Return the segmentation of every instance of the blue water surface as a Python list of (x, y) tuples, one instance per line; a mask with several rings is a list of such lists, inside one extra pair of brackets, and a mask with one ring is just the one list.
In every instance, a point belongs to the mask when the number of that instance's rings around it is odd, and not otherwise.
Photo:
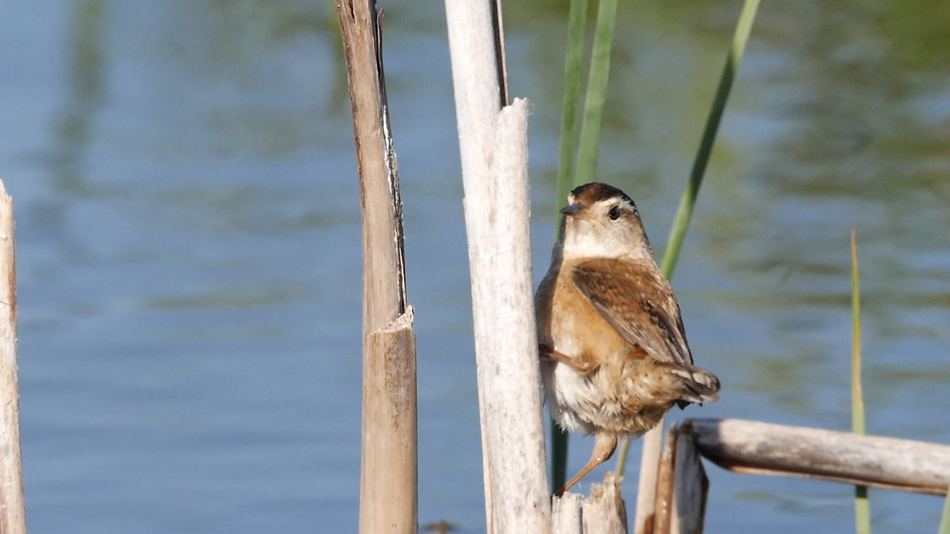
[[(331, 3), (296, 1), (117, 2), (45, 0), (6, 6), (0, 25), (0, 175), (16, 205), (22, 448), (30, 533), (355, 532), (358, 524), (361, 374), (361, 263), (359, 198), (345, 70)], [(911, 5), (853, 2), (765, 2), (760, 9), (674, 279), (695, 359), (723, 379), (722, 401), (674, 417), (734, 417), (843, 430), (850, 429), (850, 229), (857, 229), (861, 262), (867, 428), (872, 433), (950, 444), (950, 152), (950, 28), (943, 3), (931, 0)], [(393, 1), (385, 7), (385, 65), (404, 201), (409, 292), (418, 340), (420, 522), (447, 520), (466, 532), (485, 531), (480, 442), (460, 172), (443, 4)], [(738, 1), (622, 2), (598, 175), (634, 196), (660, 257), (741, 6)], [(553, 238), (563, 50), (568, 3), (533, 1), (504, 6), (511, 94), (529, 99), (535, 274), (544, 274)], [(853, 487), (822, 482), (731, 474), (707, 464), (711, 481), (706, 532), (841, 532), (853, 529)], [(942, 499), (872, 489), (874, 532), (936, 532)], [(590, 455), (591, 439), (572, 438), (569, 471), (580, 469)], [(623, 488), (632, 514), (635, 499), (639, 445)], [(585, 480), (580, 492), (602, 476), (602, 468)]]

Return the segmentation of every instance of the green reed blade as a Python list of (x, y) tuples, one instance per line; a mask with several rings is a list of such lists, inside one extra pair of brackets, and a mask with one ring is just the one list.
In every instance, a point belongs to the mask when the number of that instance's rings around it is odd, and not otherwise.
[(588, 0), (572, 0), (570, 6), (564, 80), (564, 96), (562, 110), (562, 121), (557, 186), (557, 203), (562, 203), (575, 184), (573, 180), (573, 173), (579, 98), (583, 80), (582, 73), (588, 4)]
[(760, 0), (746, 0), (741, 11), (729, 53), (726, 60), (712, 107), (708, 116), (697, 154), (691, 171), (689, 183), (682, 197), (673, 225), (664, 256), (662, 270), (667, 278), (671, 278), (680, 252), (685, 234), (690, 222), (697, 195), (704, 175), (722, 116), (725, 109), (737, 69), (741, 61)]
[[(667, 245), (661, 270), (669, 280), (672, 276), (690, 220), (722, 116), (726, 106), (733, 82), (747, 43), (760, 0), (745, 0), (737, 24), (712, 106), (706, 122), (700, 145), (691, 172), (689, 182), (681, 199)], [(627, 459), (630, 440), (625, 440), (618, 457), (617, 472), (622, 475), (625, 471), (625, 464)], [(649, 460), (655, 464), (659, 458)]]
[[(851, 230), (851, 265), (852, 289), (852, 431), (857, 434), (865, 434), (865, 415), (861, 379), (861, 330), (860, 307), (859, 274), (856, 241), (856, 232)], [(858, 534), (871, 534), (870, 511), (867, 486), (855, 485), (855, 500), (856, 530)]]
[(584, 184), (595, 180), (603, 113), (610, 66), (610, 62), (616, 18), (617, 0), (600, 0), (589, 71), (583, 119), (581, 126), (575, 183)]
[[(570, 4), (564, 81), (565, 87), (564, 92), (557, 187), (557, 205), (560, 207), (573, 187), (573, 172), (577, 122), (577, 110), (583, 78), (582, 73), (587, 16), (588, 0), (572, 0)], [(568, 452), (568, 433), (558, 428), (556, 423), (552, 418), (551, 423), (551, 476), (552, 492), (562, 487), (566, 481), (566, 468)], [(560, 238), (560, 216), (556, 217), (558, 238)]]
[(947, 495), (944, 506), (940, 523), (938, 534), (950, 534), (950, 487), (948, 487)]

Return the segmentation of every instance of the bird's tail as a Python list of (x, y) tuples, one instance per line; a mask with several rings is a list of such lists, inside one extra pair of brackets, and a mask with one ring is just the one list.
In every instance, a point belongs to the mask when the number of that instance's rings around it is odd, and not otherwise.
[(680, 392), (676, 403), (681, 409), (691, 403), (702, 404), (706, 402), (713, 402), (717, 400), (720, 387), (719, 379), (711, 373), (703, 369), (693, 366), (672, 364), (670, 368), (670, 373), (679, 378)]

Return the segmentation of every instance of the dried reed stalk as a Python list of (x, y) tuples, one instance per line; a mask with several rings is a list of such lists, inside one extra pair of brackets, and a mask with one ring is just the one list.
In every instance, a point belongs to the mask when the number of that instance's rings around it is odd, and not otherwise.
[(417, 533), (417, 428), (415, 346), (412, 328), (412, 309), (407, 303), (403, 242), (402, 207), (399, 191), (398, 173), (390, 126), (382, 60), (380, 19), (373, 0), (336, 0), (346, 58), (360, 183), (363, 230), (363, 416), (361, 461), (360, 532), (365, 534), (382, 532), (412, 534)]
[(0, 180), (0, 402), (2, 406), (2, 420), (0, 424), (0, 500), (0, 531), (4, 534), (26, 534), (26, 529), (20, 442), (17, 349), (17, 308), (14, 229), (12, 198), (6, 193), (4, 184)]
[(800, 476), (898, 490), (939, 495), (946, 494), (950, 478), (950, 446), (923, 442), (810, 428), (794, 427), (734, 419), (697, 419), (684, 422), (702, 455), (725, 469), (745, 473)]
[(489, 533), (550, 533), (551, 523), (540, 393), (540, 377), (534, 316), (530, 246), (527, 159), (527, 102), (518, 100), (508, 107), (500, 3), (488, 0), (472, 1), (446, 0), (446, 10), (465, 198), (464, 204), (469, 253), (482, 436), (487, 528)]

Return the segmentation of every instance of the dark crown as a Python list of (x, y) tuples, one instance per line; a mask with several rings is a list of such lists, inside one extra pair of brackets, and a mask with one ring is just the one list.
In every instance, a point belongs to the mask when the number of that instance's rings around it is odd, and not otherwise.
[(604, 183), (597, 182), (593, 182), (576, 187), (571, 193), (575, 202), (584, 206), (590, 206), (600, 201), (615, 198), (621, 198), (628, 202), (635, 208), (635, 204), (630, 197), (618, 188)]

